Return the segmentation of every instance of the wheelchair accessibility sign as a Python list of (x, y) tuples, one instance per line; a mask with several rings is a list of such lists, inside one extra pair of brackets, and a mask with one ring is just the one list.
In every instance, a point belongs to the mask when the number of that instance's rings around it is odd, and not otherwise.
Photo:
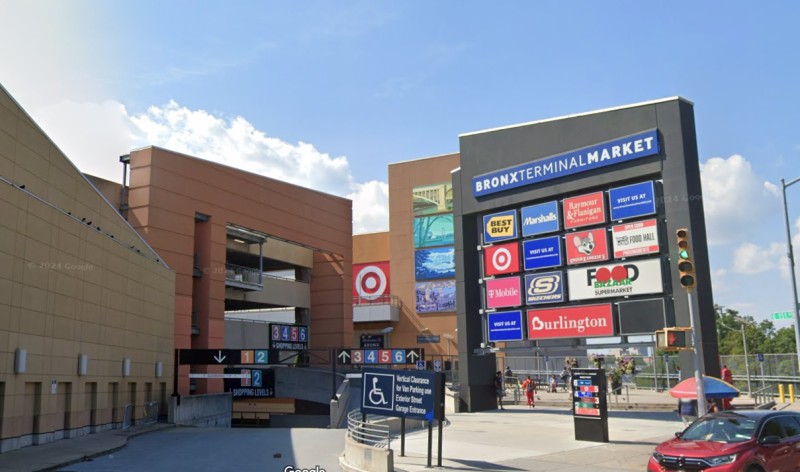
[(416, 418), (431, 421), (435, 419), (443, 420), (444, 374), (428, 371), (381, 369), (364, 368), (362, 372), (362, 395), (361, 412), (365, 414), (373, 414), (386, 416)]
[(394, 407), (395, 376), (391, 374), (373, 373), (363, 373), (363, 400), (362, 405), (366, 407), (380, 410), (393, 411)]

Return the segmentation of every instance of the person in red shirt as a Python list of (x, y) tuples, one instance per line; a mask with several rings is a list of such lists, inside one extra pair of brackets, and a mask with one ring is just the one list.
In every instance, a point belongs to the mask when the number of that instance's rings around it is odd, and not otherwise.
[(528, 375), (526, 379), (522, 384), (522, 388), (526, 395), (529, 408), (535, 408), (534, 402), (534, 398), (536, 386), (535, 381)]
[[(722, 379), (729, 384), (733, 385), (732, 373), (727, 367), (727, 365), (723, 365), (721, 372)], [(723, 410), (727, 410), (731, 409), (731, 399), (727, 398), (723, 400)]]

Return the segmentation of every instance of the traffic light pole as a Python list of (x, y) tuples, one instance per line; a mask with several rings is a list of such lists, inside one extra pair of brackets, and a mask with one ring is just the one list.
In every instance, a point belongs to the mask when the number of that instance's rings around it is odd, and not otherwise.
[(705, 397), (704, 387), (701, 368), (701, 361), (700, 356), (701, 350), (698, 344), (698, 337), (696, 332), (696, 328), (692, 290), (687, 290), (687, 299), (689, 310), (689, 315), (692, 332), (692, 341), (694, 353), (694, 364), (695, 374), (698, 416), (704, 416), (707, 412)]

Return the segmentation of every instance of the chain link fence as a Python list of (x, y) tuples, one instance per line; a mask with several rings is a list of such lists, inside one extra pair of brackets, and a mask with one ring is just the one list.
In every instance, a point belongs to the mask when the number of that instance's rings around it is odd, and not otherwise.
[[(778, 384), (794, 384), (796, 391), (800, 383), (800, 372), (798, 372), (798, 360), (796, 354), (764, 354), (760, 356), (754, 354), (747, 357), (746, 362), (744, 355), (721, 356), (721, 365), (726, 365), (733, 375), (734, 384), (743, 394)], [(625, 372), (621, 382), (637, 388), (648, 388), (658, 390), (667, 390), (675, 386), (681, 379), (681, 369), (685, 367), (693, 371), (694, 366), (681, 366), (679, 355), (645, 356), (626, 356), (604, 355), (600, 364), (608, 371), (615, 367), (620, 359), (633, 360), (633, 372)], [(522, 379), (528, 375), (540, 380), (550, 379), (554, 375), (559, 377), (568, 359), (574, 359), (578, 367), (591, 367), (595, 365), (589, 356), (572, 357), (568, 356), (508, 357), (498, 358), (497, 370), (505, 371), (505, 367), (510, 367), (515, 377)]]

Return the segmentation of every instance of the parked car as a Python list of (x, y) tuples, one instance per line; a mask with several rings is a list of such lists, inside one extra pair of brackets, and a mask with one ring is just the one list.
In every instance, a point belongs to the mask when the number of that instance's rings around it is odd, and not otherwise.
[(800, 471), (800, 413), (796, 412), (765, 410), (734, 410), (714, 413), (698, 418), (682, 432), (676, 433), (676, 437), (658, 445), (649, 460), (647, 471), (651, 472), (707, 470), (715, 472), (765, 472), (769, 471), (792, 472)]

